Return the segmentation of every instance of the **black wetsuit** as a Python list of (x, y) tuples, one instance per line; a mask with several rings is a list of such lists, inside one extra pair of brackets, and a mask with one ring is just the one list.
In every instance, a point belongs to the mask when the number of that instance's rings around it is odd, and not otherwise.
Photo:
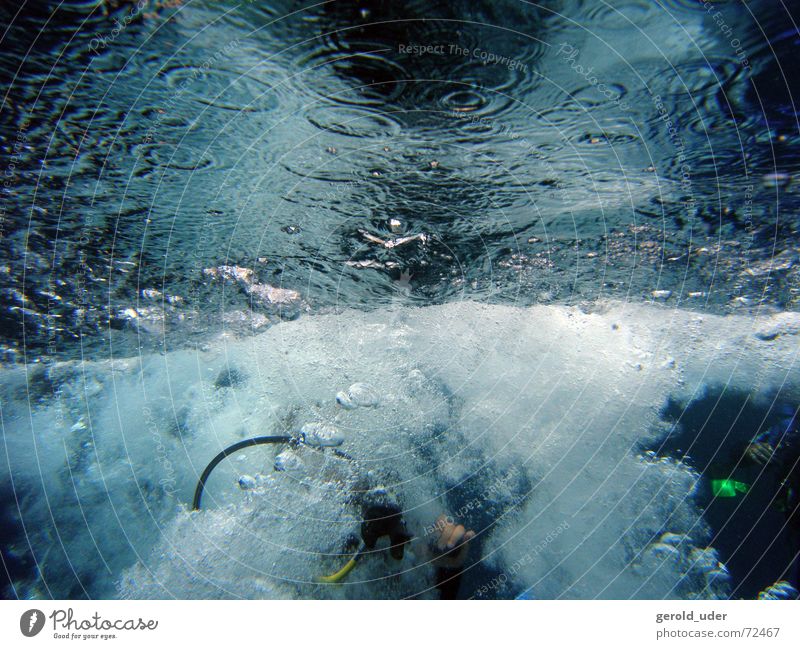
[(403, 558), (405, 544), (413, 538), (408, 534), (402, 515), (402, 511), (399, 505), (387, 497), (371, 497), (363, 505), (363, 521), (361, 527), (361, 534), (365, 547), (369, 550), (373, 550), (378, 539), (384, 536), (388, 536), (390, 540), (390, 552), (392, 557), (398, 560)]
[(784, 512), (787, 522), (787, 528), (794, 555), (794, 559), (785, 577), (796, 589), (800, 590), (800, 417), (797, 413), (787, 409), (786, 418), (755, 438), (752, 443), (767, 442), (774, 450), (773, 457), (764, 472), (776, 481), (777, 488), (774, 504)]
[[(413, 538), (408, 534), (399, 504), (389, 494), (373, 492), (366, 496), (363, 505), (363, 521), (361, 527), (361, 534), (364, 545), (368, 550), (374, 549), (379, 538), (388, 536), (390, 541), (390, 552), (392, 557), (398, 560), (403, 558), (405, 544)], [(460, 567), (456, 568), (440, 567), (436, 569), (435, 585), (440, 594), (440, 599), (457, 600), (463, 571)]]
[(454, 600), (458, 598), (463, 568), (451, 568), (439, 567), (436, 572), (436, 587), (439, 591), (440, 595), (440, 599), (447, 600)]

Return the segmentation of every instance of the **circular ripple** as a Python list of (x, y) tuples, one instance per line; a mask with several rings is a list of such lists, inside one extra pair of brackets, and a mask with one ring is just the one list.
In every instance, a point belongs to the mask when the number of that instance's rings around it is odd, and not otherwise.
[[(537, 75), (530, 73), (533, 63), (510, 57), (507, 64), (495, 63), (485, 63), (478, 58), (474, 57), (453, 68), (451, 79), (455, 79), (482, 89), (512, 94), (528, 81), (538, 79)], [(528, 54), (525, 60), (533, 58)]]
[(481, 110), (491, 101), (477, 90), (467, 89), (460, 89), (449, 92), (441, 98), (441, 104), (446, 110), (461, 113), (469, 113)]
[(195, 171), (212, 169), (217, 166), (215, 160), (208, 151), (197, 151), (188, 146), (181, 146), (176, 149), (166, 144), (140, 144), (133, 148), (134, 155), (148, 166), (154, 168), (184, 171)]
[(185, 94), (201, 104), (225, 110), (249, 112), (274, 110), (278, 103), (276, 93), (273, 87), (250, 75), (222, 68), (210, 68), (206, 70), (194, 67), (178, 66), (169, 69), (164, 73), (168, 85), (177, 94)]
[(630, 30), (642, 26), (651, 20), (654, 15), (652, 3), (641, 0), (629, 0), (624, 2), (615, 2), (613, 7), (605, 3), (593, 3), (586, 12), (582, 21), (584, 25), (595, 26), (602, 26), (602, 30)]
[(149, 106), (142, 109), (138, 115), (136, 121), (137, 124), (153, 125), (169, 130), (186, 131), (191, 127), (194, 121), (195, 117), (192, 113), (181, 111), (170, 111), (168, 112), (156, 107)]
[(353, 106), (325, 105), (317, 105), (308, 109), (305, 114), (307, 120), (316, 127), (322, 130), (346, 136), (359, 138), (382, 137), (393, 137), (399, 135), (402, 129), (401, 125), (392, 115), (385, 113), (378, 113)]
[(592, 147), (605, 144), (618, 145), (627, 144), (638, 140), (638, 136), (628, 133), (620, 132), (612, 130), (605, 130), (594, 132), (584, 132), (573, 140), (583, 146), (587, 146)]
[(676, 121), (681, 127), (698, 135), (705, 139), (726, 133), (734, 134), (737, 129), (737, 122), (731, 119), (729, 112), (721, 109), (712, 102), (704, 102), (704, 104), (690, 109), (679, 116)]
[(550, 108), (546, 108), (538, 112), (538, 119), (545, 125), (551, 127), (565, 125), (571, 125), (585, 118), (586, 114), (585, 108), (573, 101), (554, 105)]
[[(377, 52), (344, 52), (320, 51), (301, 61), (300, 65), (304, 71), (301, 77), (306, 93), (342, 104), (361, 106), (381, 106), (395, 102), (403, 91), (405, 82), (411, 80), (411, 76), (401, 66)], [(328, 75), (320, 74), (327, 71)]]
[(318, 149), (299, 148), (292, 151), (290, 156), (283, 163), (284, 168), (291, 173), (304, 178), (335, 183), (362, 183), (377, 177), (373, 174), (376, 170), (379, 174), (390, 165), (388, 156), (379, 143), (375, 141), (372, 145), (372, 151), (367, 147), (359, 147), (358, 152), (342, 153), (334, 156), (328, 153), (321, 153)]
[(437, 116), (444, 113), (456, 116), (466, 114), (476, 118), (494, 118), (506, 110), (513, 103), (510, 98), (493, 91), (458, 82), (432, 80), (418, 83), (415, 87), (418, 93), (416, 98), (415, 107), (419, 109), (427, 109), (433, 111)]
[(596, 85), (587, 85), (582, 87), (571, 93), (572, 99), (578, 102), (582, 106), (586, 108), (593, 108), (620, 101), (627, 95), (627, 89), (623, 85), (615, 83), (606, 83), (607, 92), (601, 92)]
[(647, 85), (656, 93), (669, 96), (684, 96), (688, 94), (697, 100), (704, 95), (713, 94), (736, 80), (741, 71), (741, 67), (733, 59), (714, 59), (710, 60), (696, 60), (659, 70), (649, 79)]

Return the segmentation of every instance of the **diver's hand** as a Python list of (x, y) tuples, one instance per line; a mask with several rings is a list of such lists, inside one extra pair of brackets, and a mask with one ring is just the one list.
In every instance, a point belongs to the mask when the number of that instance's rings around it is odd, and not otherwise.
[(750, 444), (749, 444), (745, 452), (746, 457), (754, 463), (764, 466), (768, 465), (772, 460), (774, 456), (775, 450), (769, 442), (755, 442)]
[(451, 518), (443, 514), (438, 517), (435, 526), (439, 532), (439, 536), (435, 543), (434, 548), (437, 554), (433, 564), (437, 567), (446, 568), (460, 568), (466, 560), (469, 542), (475, 535), (475, 532), (471, 530), (467, 531), (463, 525), (458, 524)]

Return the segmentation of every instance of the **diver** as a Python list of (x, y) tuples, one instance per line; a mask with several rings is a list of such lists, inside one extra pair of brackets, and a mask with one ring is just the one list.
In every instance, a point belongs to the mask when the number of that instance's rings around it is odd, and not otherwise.
[[(360, 540), (354, 536), (347, 544), (350, 552), (357, 548), (346, 564), (338, 572), (318, 578), (320, 583), (339, 583), (351, 572), (365, 553), (376, 550), (378, 540), (388, 536), (390, 557), (402, 561), (406, 544), (415, 539), (408, 531), (399, 499), (381, 484), (375, 484), (373, 475), (359, 466), (355, 459), (335, 448), (341, 441), (327, 427), (318, 426), (304, 430), (301, 437), (286, 435), (256, 437), (240, 441), (224, 449), (213, 458), (199, 478), (192, 504), (193, 511), (201, 509), (205, 484), (216, 466), (226, 458), (246, 448), (266, 444), (285, 445), (285, 450), (276, 456), (273, 468), (277, 471), (291, 471), (291, 467), (302, 461), (298, 454), (305, 454), (308, 459), (318, 460), (317, 470), (329, 479), (335, 479), (342, 484), (348, 484), (352, 504), (361, 507)], [(470, 541), (475, 537), (475, 532), (466, 528), (449, 517), (442, 514), (431, 529), (437, 533), (430, 544), (431, 559), (435, 570), (435, 586), (442, 599), (457, 599), (462, 575)], [(332, 453), (323, 453), (328, 448)]]
[(435, 557), (433, 562), (436, 569), (435, 585), (440, 594), (440, 599), (458, 599), (460, 585), (464, 564), (468, 555), (469, 543), (475, 536), (475, 531), (467, 530), (464, 526), (455, 522), (452, 518), (442, 514), (435, 523), (435, 527), (439, 532), (438, 538), (433, 542), (431, 547)]
[[(438, 533), (429, 545), (435, 570), (435, 586), (443, 600), (453, 600), (458, 598), (464, 564), (468, 555), (469, 543), (475, 536), (475, 532), (454, 521), (452, 517), (442, 514), (437, 519), (433, 527)], [(414, 538), (407, 531), (402, 515), (402, 511), (397, 502), (389, 498), (387, 493), (387, 498), (366, 504), (364, 510), (364, 521), (361, 527), (363, 546), (369, 550), (374, 550), (378, 539), (384, 537), (389, 537), (391, 557), (400, 561), (403, 557), (405, 544)], [(355, 567), (348, 562), (344, 569)]]
[[(760, 468), (758, 480), (768, 480), (774, 493), (772, 505), (784, 514), (793, 557), (791, 563), (777, 582), (763, 591), (759, 597), (763, 599), (798, 599), (800, 589), (800, 410), (785, 406), (781, 410), (782, 417), (780, 421), (765, 431), (759, 434), (748, 443), (743, 455), (744, 462)], [(713, 483), (730, 483), (735, 490), (746, 491), (750, 487), (741, 483), (728, 480)], [(731, 495), (720, 493), (720, 486), (716, 485), (714, 495)], [(722, 484), (723, 488), (730, 484)]]
[[(323, 583), (338, 583), (352, 570), (365, 551), (374, 551), (379, 539), (388, 537), (390, 555), (397, 560), (403, 560), (405, 545), (414, 539), (407, 529), (402, 510), (396, 498), (383, 488), (378, 488), (363, 494), (362, 507), (361, 541), (356, 552), (343, 568), (332, 575), (320, 578)], [(468, 555), (469, 543), (475, 536), (475, 532), (467, 529), (449, 516), (442, 514), (437, 519), (432, 528), (436, 533), (429, 546), (433, 566), (435, 567), (435, 588), (439, 591), (440, 599), (458, 599), (464, 564)]]

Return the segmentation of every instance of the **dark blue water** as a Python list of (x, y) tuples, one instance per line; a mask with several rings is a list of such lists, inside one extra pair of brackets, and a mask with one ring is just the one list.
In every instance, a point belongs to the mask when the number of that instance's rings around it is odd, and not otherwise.
[[(0, 336), (5, 360), (80, 356), (195, 343), (223, 329), (260, 330), (278, 318), (345, 307), (374, 308), (396, 301), (424, 304), (465, 298), (513, 303), (582, 302), (604, 297), (662, 301), (712, 311), (796, 308), (798, 125), (795, 111), (797, 31), (788, 9), (768, 3), (621, 0), (531, 2), (219, 2), (72, 2), (4, 3), (2, 10), (2, 207)], [(226, 264), (254, 270), (253, 282), (300, 292), (291, 311), (257, 300), (240, 284), (210, 279), (202, 270)]]

